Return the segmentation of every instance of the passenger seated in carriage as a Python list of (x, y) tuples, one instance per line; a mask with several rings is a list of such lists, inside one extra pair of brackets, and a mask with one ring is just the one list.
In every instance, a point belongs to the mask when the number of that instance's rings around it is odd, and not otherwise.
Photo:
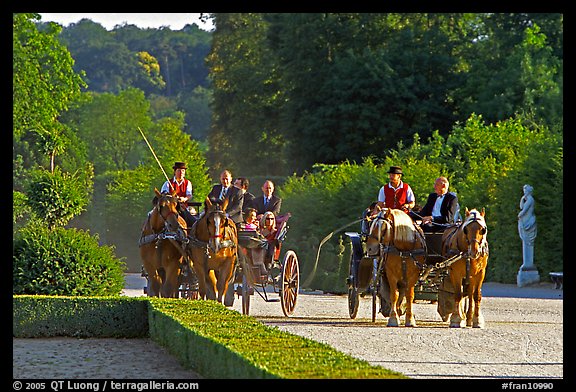
[(460, 219), (459, 210), (459, 205), (457, 195), (453, 192), (448, 192), (449, 182), (446, 177), (441, 176), (436, 179), (434, 185), (435, 192), (429, 194), (426, 204), (419, 213), (411, 212), (411, 215), (415, 220), (420, 219), (422, 228), (424, 232), (443, 232), (447, 226), (455, 223)]
[(245, 222), (240, 225), (239, 236), (239, 243), (250, 252), (251, 259), (254, 266), (260, 267), (260, 275), (266, 275), (275, 251), (277, 242), (276, 236), (277, 232), (276, 225), (276, 218), (272, 212), (266, 212), (259, 222), (256, 218), (256, 210), (252, 208), (247, 210)]

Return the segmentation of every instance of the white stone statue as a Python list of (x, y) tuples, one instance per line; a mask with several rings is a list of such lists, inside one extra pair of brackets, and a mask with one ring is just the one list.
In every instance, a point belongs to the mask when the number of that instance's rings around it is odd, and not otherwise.
[(527, 284), (539, 282), (539, 275), (534, 263), (534, 245), (537, 234), (537, 228), (536, 219), (534, 211), (535, 203), (534, 199), (532, 195), (533, 187), (527, 184), (523, 188), (524, 194), (520, 201), (520, 211), (518, 214), (518, 227), (519, 235), (522, 241), (522, 245), (523, 263), (519, 270), (517, 279), (519, 287)]

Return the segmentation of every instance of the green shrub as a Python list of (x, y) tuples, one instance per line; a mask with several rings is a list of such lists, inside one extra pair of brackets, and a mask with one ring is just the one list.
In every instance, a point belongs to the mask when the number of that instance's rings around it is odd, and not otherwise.
[(34, 225), (29, 225), (16, 232), (13, 244), (13, 294), (43, 294), (80, 296), (119, 295), (124, 286), (124, 272), (125, 266), (122, 260), (115, 257), (113, 246), (99, 246), (97, 236), (93, 237), (87, 232), (76, 229), (57, 228), (52, 230)]
[(91, 189), (91, 181), (89, 181), (81, 175), (63, 172), (57, 166), (53, 173), (42, 168), (35, 170), (30, 173), (31, 179), (26, 188), (27, 201), (33, 212), (47, 224), (49, 228), (52, 228), (65, 225), (75, 216), (81, 213), (88, 202)]

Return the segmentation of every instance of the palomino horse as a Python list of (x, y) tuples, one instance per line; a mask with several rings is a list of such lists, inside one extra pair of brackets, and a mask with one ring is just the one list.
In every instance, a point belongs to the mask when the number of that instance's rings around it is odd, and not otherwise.
[(182, 244), (186, 236), (186, 223), (177, 211), (177, 198), (175, 194), (161, 194), (156, 188), (155, 191), (158, 200), (144, 224), (139, 244), (140, 250), (140, 255), (149, 278), (148, 296), (178, 297), (178, 279), (183, 258), (185, 254)]
[(190, 237), (193, 245), (189, 248), (194, 270), (198, 278), (199, 286), (199, 298), (217, 300), (222, 303), (235, 269), (235, 264), (237, 259), (238, 239), (236, 226), (233, 220), (227, 217), (224, 212), (228, 203), (227, 197), (222, 204), (213, 203), (206, 197), (204, 215), (192, 227)]
[(372, 222), (366, 244), (368, 255), (380, 255), (380, 269), (385, 274), (389, 287), (390, 313), (387, 326), (399, 326), (400, 305), (402, 301), (402, 295), (406, 297), (406, 307), (405, 326), (417, 326), (412, 309), (412, 304), (414, 297), (414, 287), (418, 281), (422, 269), (425, 262), (426, 252), (426, 241), (422, 231), (405, 212), (395, 209), (383, 209)]
[(466, 312), (466, 323), (467, 327), (484, 328), (484, 320), (480, 307), (482, 295), (481, 290), (485, 275), (489, 253), (487, 238), (487, 228), (485, 220), (485, 210), (479, 211), (475, 209), (469, 210), (465, 209), (465, 219), (461, 225), (448, 228), (444, 233), (442, 239), (442, 252), (444, 257), (450, 257), (459, 254), (463, 256), (448, 267), (450, 282), (454, 291), (453, 300), (445, 304), (438, 303), (438, 311), (445, 322), (450, 316), (450, 327), (461, 327), (463, 317), (461, 302), (464, 296), (468, 296), (468, 308)]

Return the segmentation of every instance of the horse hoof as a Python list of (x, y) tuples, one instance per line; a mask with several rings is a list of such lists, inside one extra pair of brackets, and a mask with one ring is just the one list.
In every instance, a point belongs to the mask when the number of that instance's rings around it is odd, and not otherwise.
[(416, 327), (417, 325), (414, 317), (413, 317), (408, 320), (406, 320), (405, 325), (407, 327)]
[(462, 327), (461, 322), (451, 322), (450, 324), (450, 328), (460, 328)]
[(387, 327), (398, 327), (399, 325), (398, 319), (394, 317), (395, 318), (391, 317), (388, 320)]

